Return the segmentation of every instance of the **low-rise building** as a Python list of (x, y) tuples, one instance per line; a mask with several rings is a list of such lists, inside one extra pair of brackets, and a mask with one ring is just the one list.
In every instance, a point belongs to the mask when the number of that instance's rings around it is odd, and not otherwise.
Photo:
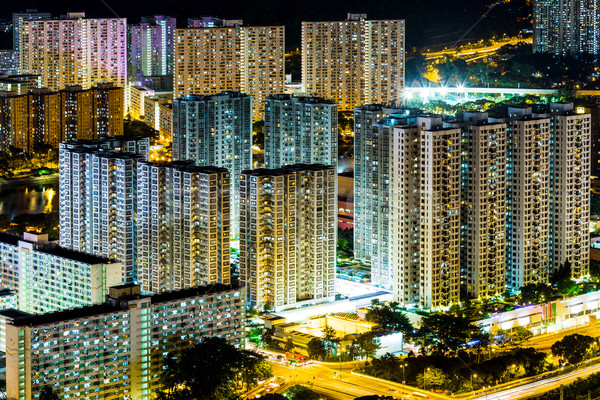
[(222, 337), (238, 348), (244, 348), (245, 294), (243, 289), (232, 289), (220, 284), (148, 296), (140, 295), (140, 286), (130, 284), (110, 288), (107, 303), (43, 315), (16, 315), (6, 322), (6, 377), (8, 397), (30, 400), (46, 385), (50, 385), (61, 399), (86, 399), (93, 398), (150, 400), (157, 388), (163, 357), (175, 349), (179, 351), (191, 347), (205, 337)]

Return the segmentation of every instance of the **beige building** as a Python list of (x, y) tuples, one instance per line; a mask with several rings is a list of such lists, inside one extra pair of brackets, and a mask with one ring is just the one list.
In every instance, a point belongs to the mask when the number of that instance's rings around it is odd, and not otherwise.
[(348, 14), (347, 21), (317, 22), (302, 22), (302, 80), (305, 93), (333, 100), (338, 104), (340, 111), (351, 111), (356, 107), (367, 104), (385, 104), (400, 103), (404, 81), (404, 48), (405, 44), (404, 29), (404, 20), (367, 20), (365, 14)]
[(253, 96), (253, 120), (262, 120), (264, 116), (264, 102), (267, 96), (284, 92), (284, 26), (237, 27), (176, 29), (175, 37), (174, 97), (179, 98), (188, 95), (211, 95), (226, 91), (239, 91)]
[(2, 149), (6, 151), (10, 145), (28, 152), (32, 152), (36, 146), (42, 144), (57, 148), (60, 142), (78, 139), (84, 139), (88, 140), (113, 136), (123, 135), (123, 89), (112, 84), (100, 84), (90, 89), (83, 89), (79, 86), (69, 86), (58, 93), (45, 88), (31, 90), (26, 94), (18, 95), (12, 92), (0, 92), (0, 136)]
[(466, 169), (463, 173), (461, 220), (461, 282), (466, 288), (469, 297), (482, 298), (494, 297), (505, 292), (506, 236), (506, 160), (507, 124), (498, 122), (489, 122), (487, 113), (465, 113), (462, 146)]
[(40, 74), (41, 86), (54, 90), (60, 90), (70, 85), (81, 85), (85, 90), (99, 83), (112, 82), (119, 86), (125, 86), (127, 74), (127, 25), (126, 18), (85, 19), (85, 13), (69, 13), (67, 19), (27, 20), (20, 21), (20, 69), (22, 74)]
[(244, 171), (241, 175), (240, 186), (240, 280), (246, 288), (250, 304), (256, 307), (270, 306), (277, 310), (293, 307), (302, 302), (315, 303), (333, 300), (335, 296), (334, 288), (336, 243), (336, 172), (331, 166), (298, 164), (274, 170), (261, 169)]
[(443, 128), (441, 117), (425, 116), (417, 118), (417, 125), (396, 126), (390, 144), (392, 148), (390, 211), (390, 262), (393, 267), (393, 288), (395, 300), (403, 304), (416, 304), (421, 307), (434, 309), (446, 307), (459, 302), (460, 208), (460, 184), (461, 132), (459, 128)]
[(506, 286), (509, 291), (516, 291), (530, 283), (547, 283), (549, 275), (549, 200), (550, 146), (550, 118), (532, 116), (532, 107), (509, 107), (507, 161), (510, 168), (507, 172), (507, 234), (506, 263), (507, 267)]

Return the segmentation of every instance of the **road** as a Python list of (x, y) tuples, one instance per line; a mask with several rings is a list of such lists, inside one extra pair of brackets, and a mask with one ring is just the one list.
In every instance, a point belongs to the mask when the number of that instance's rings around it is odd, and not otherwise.
[(593, 366), (582, 368), (566, 374), (518, 386), (501, 391), (484, 395), (480, 394), (478, 398), (473, 398), (473, 400), (510, 400), (523, 399), (535, 395), (542, 394), (557, 388), (562, 385), (570, 383), (579, 378), (584, 378), (590, 374), (600, 372), (600, 365), (593, 365)]
[(478, 54), (485, 53), (491, 53), (496, 51), (502, 47), (506, 45), (515, 45), (519, 43), (532, 43), (532, 38), (511, 38), (507, 40), (503, 40), (496, 42), (489, 46), (478, 47), (470, 49), (466, 49), (462, 51), (458, 52), (456, 48), (443, 50), (443, 51), (425, 53), (423, 54), (427, 60), (441, 58), (447, 55), (461, 57)]
[[(402, 385), (391, 382), (386, 382), (360, 376), (354, 375), (350, 373), (351, 365), (343, 366), (342, 364), (341, 373), (339, 367), (314, 364), (294, 368), (278, 364), (272, 364), (274, 375), (283, 377), (287, 382), (303, 384), (313, 388), (314, 390), (327, 396), (328, 399), (337, 400), (350, 400), (356, 397), (371, 395), (382, 395), (391, 396), (397, 399), (404, 399), (416, 389), (412, 388), (404, 390)], [(430, 393), (430, 399), (435, 400), (447, 400), (449, 397), (441, 395)], [(290, 384), (281, 387), (276, 391), (282, 393)]]

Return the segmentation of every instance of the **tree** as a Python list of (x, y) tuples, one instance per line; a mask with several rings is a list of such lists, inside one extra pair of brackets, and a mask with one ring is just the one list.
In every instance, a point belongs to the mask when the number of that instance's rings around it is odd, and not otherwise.
[(336, 348), (339, 341), (335, 329), (328, 325), (324, 325), (326, 326), (322, 329), (323, 337), (323, 343), (325, 347), (328, 356), (333, 353), (333, 349)]
[(465, 318), (452, 315), (438, 313), (428, 315), (423, 318), (421, 327), (418, 331), (416, 341), (425, 348), (430, 348), (436, 352), (443, 353), (449, 352), (453, 353), (466, 346), (469, 341), (475, 337), (481, 337), (482, 331), (480, 328), (472, 324)]
[(432, 388), (443, 389), (448, 384), (449, 380), (448, 375), (438, 368), (432, 367), (426, 370), (422, 373), (417, 376), (417, 383), (419, 387), (427, 389), (428, 388)]
[(514, 346), (521, 346), (521, 345), (532, 337), (533, 337), (533, 333), (526, 328), (524, 327), (518, 326), (520, 327), (515, 328), (514, 332), (510, 335), (510, 344)]
[(276, 393), (269, 393), (265, 395), (263, 395), (259, 398), (262, 400), (286, 400), (288, 399), (284, 396), (280, 394)]
[(190, 348), (183, 351), (174, 351), (163, 359), (163, 370), (159, 378), (160, 390), (157, 391), (157, 398), (167, 400), (183, 399), (196, 400), (228, 400), (237, 396), (236, 383), (249, 384), (270, 374), (269, 366), (265, 363), (261, 357), (249, 352), (238, 350), (224, 339), (220, 338), (203, 338), (201, 342)]
[(554, 294), (552, 288), (546, 284), (542, 283), (532, 283), (521, 287), (520, 302), (522, 304), (538, 304), (550, 301)]
[(327, 351), (324, 344), (322, 340), (318, 338), (312, 338), (307, 344), (307, 350), (308, 354), (311, 359), (319, 359), (323, 358), (327, 355)]
[(42, 400), (59, 400), (60, 398), (58, 395), (51, 386), (47, 385), (45, 385), (41, 390), (39, 394), (39, 399)]
[(296, 385), (287, 390), (287, 395), (288, 399), (293, 400), (320, 400), (320, 395), (312, 390), (305, 386), (300, 385)]
[(294, 345), (292, 338), (288, 338), (285, 345), (284, 350), (287, 352), (292, 352), (295, 346)]
[(381, 343), (380, 339), (376, 337), (371, 333), (364, 333), (354, 340), (359, 349), (361, 357), (368, 359), (374, 357), (377, 352), (381, 347)]
[(270, 327), (272, 328), (267, 328), (263, 329), (262, 336), (262, 341), (264, 345), (266, 348), (270, 348), (272, 346), (273, 342), (274, 328)]
[(367, 311), (366, 320), (372, 322), (377, 323), (383, 330), (388, 331), (403, 332), (405, 335), (410, 336), (414, 329), (406, 314), (397, 309), (398, 307), (398, 303), (394, 302), (383, 303), (373, 302), (371, 308)]
[(562, 340), (556, 342), (551, 346), (552, 354), (561, 358), (571, 364), (577, 364), (590, 357), (597, 348), (596, 340), (592, 337), (584, 335), (573, 334), (565, 336)]

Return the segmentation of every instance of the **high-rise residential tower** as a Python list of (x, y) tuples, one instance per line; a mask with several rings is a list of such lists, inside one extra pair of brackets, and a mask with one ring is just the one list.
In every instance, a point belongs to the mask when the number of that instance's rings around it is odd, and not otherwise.
[[(354, 144), (355, 153), (354, 160), (354, 257), (363, 261), (371, 261), (371, 281), (375, 284), (390, 289), (392, 285), (392, 273), (387, 259), (390, 203), (390, 157), (391, 119), (387, 124), (377, 125), (381, 120), (389, 116), (394, 116), (395, 120), (402, 119), (402, 123), (406, 123), (406, 110), (389, 108), (379, 105), (367, 105), (355, 109), (354, 116), (355, 133)], [(400, 120), (392, 123), (401, 124)]]
[(42, 86), (58, 91), (69, 85), (81, 85), (85, 90), (97, 84), (111, 82), (119, 86), (125, 86), (127, 74), (127, 27), (125, 18), (85, 19), (84, 13), (69, 13), (68, 19), (36, 20), (23, 20), (20, 24), (20, 66), (22, 74), (36, 74), (40, 76)]
[(199, 166), (214, 166), (226, 168), (231, 175), (231, 234), (237, 237), (239, 230), (237, 219), (239, 212), (239, 176), (243, 171), (252, 167), (252, 101), (251, 96), (235, 92), (225, 92), (210, 96), (188, 96), (173, 100), (173, 134), (172, 157), (173, 161), (184, 160), (192, 161)]
[(347, 21), (317, 22), (302, 22), (302, 79), (304, 90), (308, 94), (334, 100), (342, 111), (351, 111), (356, 107), (368, 104), (392, 104), (401, 102), (401, 94), (404, 84), (404, 48), (405, 44), (404, 27), (404, 20), (367, 20), (365, 14), (348, 14)]
[(235, 26), (233, 27), (198, 28), (176, 29), (175, 50), (174, 97), (176, 98), (188, 95), (212, 95), (225, 91), (239, 91), (253, 96), (253, 120), (263, 120), (264, 99), (271, 95), (284, 92), (284, 26), (245, 27)]
[(29, 90), (26, 94), (0, 92), (0, 149), (7, 151), (11, 145), (28, 153), (33, 152), (37, 146), (42, 144), (57, 148), (60, 142), (79, 139), (89, 140), (123, 135), (123, 88), (108, 83), (98, 85), (86, 90), (79, 86), (68, 86), (62, 91), (52, 91), (45, 88)]
[(229, 233), (230, 206), (229, 201), (230, 174), (225, 168), (209, 167), (197, 167), (187, 163), (161, 164), (141, 161), (138, 165), (137, 180), (137, 259), (138, 281), (142, 289), (155, 293), (217, 283), (230, 284)]
[(149, 138), (137, 139), (112, 139), (107, 140), (63, 142), (59, 147), (59, 195), (60, 245), (66, 248), (120, 261), (122, 265), (122, 282), (137, 282), (136, 259), (136, 223), (137, 163), (148, 159)]
[(129, 57), (131, 70), (129, 71), (131, 78), (137, 78), (138, 74), (143, 76), (166, 75), (173, 75), (173, 48), (176, 25), (176, 18), (160, 16), (142, 17), (142, 22), (137, 25), (130, 25), (129, 29), (130, 35), (130, 40)]
[(395, 300), (403, 304), (415, 304), (425, 308), (434, 309), (448, 307), (459, 302), (460, 286), (459, 276), (460, 238), (460, 160), (461, 128), (444, 127), (440, 116), (417, 116), (417, 124), (392, 126), (391, 121), (381, 121), (380, 126), (391, 126), (393, 133), (389, 139), (392, 156), (390, 163), (390, 208), (389, 223), (382, 226), (387, 232), (389, 243), (388, 257), (393, 271), (393, 290)]
[(27, 9), (26, 12), (17, 13), (13, 13), (13, 48), (16, 52), (20, 50), (20, 45), (21, 21), (43, 20), (51, 19), (51, 14), (44, 12), (38, 12), (37, 9)]
[(278, 94), (266, 98), (265, 105), (264, 140), (265, 144), (265, 167), (271, 169), (298, 163), (332, 165), (337, 172), (338, 142), (338, 128), (337, 105), (331, 101), (312, 97), (297, 97), (285, 94)]
[(500, 122), (489, 122), (487, 113), (465, 113), (462, 128), (462, 173), (461, 196), (461, 281), (469, 297), (480, 298), (490, 298), (505, 293), (506, 256), (506, 178), (507, 124)]
[(530, 107), (509, 107), (507, 142), (507, 212), (506, 216), (507, 238), (506, 261), (507, 269), (506, 286), (509, 291), (516, 291), (530, 283), (547, 283), (549, 274), (549, 204), (550, 130), (550, 119), (545, 117), (534, 117)]
[(559, 55), (579, 53), (587, 53), (596, 55), (600, 53), (600, 4), (595, 0), (535, 0), (533, 4), (534, 52), (553, 53)]
[(579, 114), (574, 111), (572, 103), (550, 103), (551, 119), (551, 139), (550, 143), (551, 155), (550, 182), (550, 271), (554, 272), (568, 262), (570, 266), (572, 279), (577, 280), (589, 275), (589, 231), (588, 224), (590, 212), (590, 174), (589, 170), (590, 152), (591, 118), (590, 114)]
[(317, 303), (334, 299), (335, 259), (337, 217), (336, 172), (331, 166), (298, 164), (277, 169), (263, 169), (244, 171), (241, 176), (240, 191), (241, 204), (240, 211), (240, 281), (247, 291), (249, 303), (256, 307), (271, 307), (277, 310), (293, 307), (302, 302)]

